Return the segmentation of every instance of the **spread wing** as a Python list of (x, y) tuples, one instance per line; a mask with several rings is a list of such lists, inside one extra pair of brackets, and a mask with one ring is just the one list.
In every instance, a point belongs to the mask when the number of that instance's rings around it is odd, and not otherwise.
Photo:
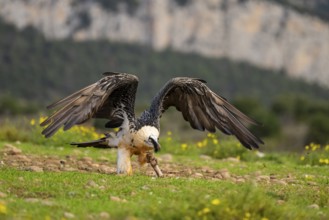
[(246, 148), (250, 149), (259, 147), (259, 144), (263, 144), (262, 140), (251, 133), (246, 127), (247, 124), (258, 124), (254, 120), (250, 118), (237, 109), (222, 97), (216, 94), (208, 88), (203, 80), (183, 77), (177, 77), (179, 78), (174, 78), (167, 83), (153, 100), (150, 108), (150, 112), (153, 118), (159, 119), (163, 113), (171, 106), (175, 106), (177, 110), (182, 112), (184, 119), (190, 123), (191, 127), (202, 131), (207, 130), (210, 132), (215, 132), (216, 128), (228, 135), (235, 135), (238, 139)]
[(119, 127), (123, 122), (125, 115), (129, 121), (134, 120), (135, 116), (134, 113), (135, 97), (138, 84), (138, 78), (133, 75), (122, 73), (114, 73), (109, 72), (102, 74), (105, 76), (97, 82), (86, 87), (48, 106), (49, 109), (59, 109), (40, 124), (43, 126), (47, 126), (41, 133), (47, 137), (51, 137), (58, 129), (62, 127), (66, 130), (70, 129), (72, 126), (83, 123), (91, 118), (102, 118), (109, 119), (109, 122), (105, 125), (108, 127)]

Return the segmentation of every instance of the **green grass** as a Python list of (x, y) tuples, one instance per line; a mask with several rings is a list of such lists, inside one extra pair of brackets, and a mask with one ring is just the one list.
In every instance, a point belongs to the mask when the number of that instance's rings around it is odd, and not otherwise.
[[(153, 178), (143, 171), (135, 170), (134, 176), (121, 176), (114, 174), (103, 174), (95, 172), (62, 171), (58, 172), (31, 172), (19, 166), (14, 167), (7, 164), (4, 151), (6, 144), (11, 144), (22, 150), (23, 155), (42, 158), (49, 157), (54, 157), (65, 160), (68, 155), (77, 159), (89, 156), (95, 162), (108, 158), (107, 165), (111, 167), (115, 165), (116, 150), (110, 150), (87, 148), (78, 149), (67, 144), (75, 140), (91, 139), (96, 135), (94, 129), (78, 128), (69, 132), (61, 132), (49, 142), (41, 137), (39, 127), (33, 125), (24, 136), (20, 135), (19, 129), (14, 127), (8, 129), (4, 127), (0, 128), (0, 219), (70, 219), (73, 213), (75, 219), (98, 219), (107, 217), (104, 212), (108, 213), (111, 219), (263, 219), (329, 219), (329, 173), (326, 161), (329, 157), (329, 146), (322, 147), (314, 144), (308, 147), (302, 155), (291, 153), (266, 153), (264, 157), (260, 157), (253, 151), (244, 150), (234, 139), (218, 139), (212, 135), (208, 135), (205, 139), (195, 143), (179, 143), (173, 134), (166, 134), (161, 138), (162, 150), (158, 156), (160, 158), (169, 153), (173, 156), (169, 162), (160, 161), (160, 167), (166, 171), (180, 171), (180, 173), (162, 178)], [(207, 169), (214, 173), (219, 172), (226, 168), (232, 177), (227, 179), (217, 179), (207, 174)], [(259, 181), (259, 175), (268, 179), (272, 176), (275, 180)], [(196, 172), (205, 174), (203, 178), (195, 176)], [(191, 170), (192, 174), (187, 174), (187, 169)], [(235, 162), (226, 158), (235, 158)], [(210, 155), (205, 158), (199, 155)]]
[[(216, 180), (188, 177), (177, 177), (153, 178), (138, 172), (132, 176), (109, 175), (94, 173), (66, 172), (44, 172), (40, 173), (25, 171), (2, 165), (0, 175), (0, 192), (8, 195), (0, 199), (0, 214), (2, 205), (5, 209), (0, 218), (7, 219), (58, 219), (67, 218), (65, 212), (73, 213), (76, 219), (98, 219), (101, 212), (108, 212), (113, 219), (123, 219), (127, 217), (142, 219), (327, 219), (329, 215), (328, 167), (322, 166), (306, 166), (290, 161), (288, 156), (282, 155), (281, 161), (264, 159), (257, 161), (243, 161), (236, 163), (214, 159), (205, 161), (197, 155), (174, 155), (172, 163), (178, 165), (183, 164), (194, 169), (206, 166), (212, 169), (218, 169), (227, 168), (232, 175), (251, 175), (258, 171), (265, 175), (274, 174), (279, 178), (283, 178), (290, 174), (295, 177), (296, 183), (283, 185), (278, 183), (266, 183), (256, 182), (251, 178), (243, 183), (235, 183), (230, 180)], [(16, 144), (25, 154), (32, 155), (52, 155), (60, 158), (74, 154), (91, 157), (96, 160), (102, 156), (108, 156), (113, 163), (115, 151), (111, 151), (92, 149), (79, 149), (68, 147), (45, 147), (29, 143)], [(319, 209), (307, 208), (313, 204), (317, 204)], [(4, 147), (4, 142), (0, 142), (0, 149)], [(91, 181), (96, 184), (89, 186)], [(284, 204), (279, 205), (280, 201)]]

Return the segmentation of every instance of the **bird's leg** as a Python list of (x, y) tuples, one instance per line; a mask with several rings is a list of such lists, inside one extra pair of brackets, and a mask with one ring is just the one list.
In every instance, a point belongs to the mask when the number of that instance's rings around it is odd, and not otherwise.
[(117, 173), (120, 174), (126, 174), (130, 175), (132, 174), (131, 157), (132, 156), (130, 152), (127, 148), (123, 147), (119, 147), (118, 149), (117, 166)]
[(157, 176), (159, 177), (163, 177), (163, 174), (161, 170), (158, 165), (157, 160), (154, 156), (153, 152), (147, 152), (146, 159), (147, 157), (147, 162), (150, 163), (150, 164), (154, 170)]

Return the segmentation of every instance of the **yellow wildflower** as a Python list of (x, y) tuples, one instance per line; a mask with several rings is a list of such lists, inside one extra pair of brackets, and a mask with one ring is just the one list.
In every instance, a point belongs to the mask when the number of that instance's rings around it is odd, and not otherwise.
[(268, 218), (264, 217), (262, 218), (260, 219), (262, 220), (270, 220)]
[(325, 151), (329, 151), (329, 144), (325, 146)]
[(187, 145), (188, 144), (185, 143), (181, 144), (181, 146), (182, 150), (186, 150), (187, 149)]
[(170, 132), (169, 130), (167, 133), (168, 136), (171, 136), (172, 134), (171, 130)]
[(202, 148), (203, 146), (202, 142), (198, 141), (200, 142), (197, 142), (197, 147)]
[(6, 204), (0, 203), (0, 214), (7, 214), (7, 207), (4, 205)]
[(40, 124), (44, 121), (45, 121), (47, 117), (43, 116), (40, 116), (39, 120), (39, 124)]
[(305, 158), (306, 157), (302, 156), (300, 158), (301, 161), (305, 160)]
[(210, 209), (206, 207), (201, 211), (205, 214), (206, 214), (210, 212)]
[(212, 205), (218, 205), (222, 202), (218, 199), (213, 199), (211, 202)]
[(314, 177), (315, 176), (306, 174), (304, 175), (305, 179), (310, 180), (314, 178)]
[(309, 146), (308, 145), (304, 147), (306, 148), (304, 149), (309, 150)]
[(218, 144), (218, 140), (217, 139), (213, 139), (213, 144), (217, 145)]
[(35, 124), (35, 119), (31, 119), (30, 124), (30, 125), (34, 126)]

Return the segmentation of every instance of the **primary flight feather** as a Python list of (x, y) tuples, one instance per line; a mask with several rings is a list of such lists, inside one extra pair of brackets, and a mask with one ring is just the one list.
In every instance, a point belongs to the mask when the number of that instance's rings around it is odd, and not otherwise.
[(109, 120), (105, 126), (109, 128), (121, 127), (117, 133), (108, 133), (105, 137), (95, 141), (80, 143), (71, 143), (80, 147), (92, 146), (102, 148), (114, 147), (118, 148), (117, 171), (119, 173), (131, 174), (132, 171), (130, 159), (132, 155), (138, 155), (140, 164), (147, 162), (147, 153), (151, 151), (157, 151), (161, 148), (158, 142), (160, 127), (160, 119), (162, 115), (169, 107), (174, 106), (177, 110), (181, 112), (185, 120), (189, 122), (192, 128), (203, 131), (215, 132), (217, 129), (228, 135), (234, 135), (247, 149), (258, 148), (260, 144), (263, 144), (262, 140), (253, 134), (247, 129), (246, 125), (251, 124), (258, 125), (255, 121), (244, 114), (232, 105), (224, 98), (216, 94), (207, 87), (204, 80), (194, 78), (182, 77), (174, 78), (167, 82), (159, 92), (153, 99), (149, 108), (143, 112), (139, 118), (136, 118), (134, 110), (136, 93), (138, 84), (138, 78), (134, 75), (123, 73), (117, 73), (107, 72), (99, 81), (80, 90), (48, 106), (49, 109), (57, 109), (57, 111), (47, 118), (40, 126), (48, 126), (41, 132), (46, 138), (50, 137), (58, 131), (62, 126), (64, 130), (69, 130), (72, 126), (86, 122), (89, 118), (104, 118)]

